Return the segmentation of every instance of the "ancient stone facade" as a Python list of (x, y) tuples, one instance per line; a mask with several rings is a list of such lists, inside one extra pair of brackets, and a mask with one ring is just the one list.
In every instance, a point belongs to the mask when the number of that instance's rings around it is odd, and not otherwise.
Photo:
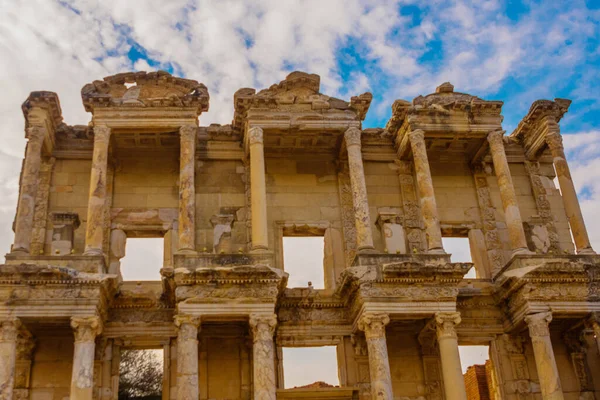
[[(266, 90), (241, 89), (235, 94), (232, 124), (199, 126), (199, 116), (209, 108), (209, 95), (205, 85), (162, 72), (117, 74), (89, 84), (82, 89), (83, 104), (93, 117), (87, 127), (64, 124), (58, 97), (52, 92), (33, 92), (23, 105), (27, 143), (14, 229), (15, 241), (0, 270), (0, 399), (117, 399), (120, 350), (147, 348), (164, 349), (163, 400), (219, 399), (260, 400), (278, 399), (466, 400), (458, 345), (489, 345), (494, 399), (595, 399), (600, 393), (600, 259), (592, 250), (562, 146), (559, 123), (571, 102), (563, 99), (537, 101), (510, 136), (502, 130), (502, 103), (457, 92), (446, 82), (433, 93), (409, 101), (397, 100), (386, 128), (362, 129), (372, 97), (368, 92), (345, 101), (320, 93), (320, 77), (296, 71)], [(282, 347), (336, 346), (340, 387), (284, 388)], [(282, 252), (283, 236), (324, 236), (324, 289), (288, 287)], [(123, 282), (120, 263), (129, 237), (164, 237), (164, 260), (160, 282)], [(473, 263), (455, 263), (444, 249), (443, 237), (463, 237), (469, 241)], [(478, 279), (463, 278), (474, 264)]]

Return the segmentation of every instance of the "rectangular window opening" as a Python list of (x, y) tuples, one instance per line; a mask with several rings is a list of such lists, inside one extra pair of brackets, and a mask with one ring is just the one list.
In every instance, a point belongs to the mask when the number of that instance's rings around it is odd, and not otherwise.
[(285, 389), (302, 388), (313, 388), (334, 387), (339, 386), (339, 381), (337, 357), (337, 350), (336, 346), (323, 346), (319, 347), (296, 347), (298, 348), (286, 347), (283, 348), (283, 361), (284, 381)]
[(284, 270), (289, 273), (289, 277), (287, 287), (291, 288), (311, 286), (316, 289), (324, 289), (325, 278), (324, 277), (324, 236), (283, 236), (283, 254)]
[(489, 345), (464, 345), (459, 347), (459, 350), (464, 381), (468, 399), (485, 399), (493, 399), (496, 391), (496, 376), (489, 355)]
[(126, 242), (125, 255), (120, 261), (121, 263), (120, 270), (124, 281), (152, 281), (161, 280), (160, 270), (163, 266), (164, 242), (164, 238), (127, 238)]
[[(447, 253), (451, 254), (451, 262), (473, 262), (470, 245), (469, 238), (465, 237), (443, 237), (442, 241), (444, 249)], [(464, 276), (465, 279), (474, 279), (477, 277), (475, 267), (472, 267)]]
[(160, 349), (123, 349), (120, 354), (118, 396), (118, 400), (159, 400), (162, 398), (164, 366), (164, 351)]

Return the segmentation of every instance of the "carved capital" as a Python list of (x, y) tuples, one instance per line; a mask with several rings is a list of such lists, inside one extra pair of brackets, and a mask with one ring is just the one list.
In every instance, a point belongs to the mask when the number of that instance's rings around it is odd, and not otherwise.
[(248, 137), (249, 143), (250, 145), (257, 144), (262, 144), (263, 142), (263, 129), (257, 126), (255, 126), (248, 129)]
[(180, 136), (181, 140), (186, 142), (191, 141), (195, 141), (196, 137), (197, 130), (196, 126), (192, 125), (184, 125), (179, 128)]
[(361, 145), (361, 137), (362, 133), (361, 130), (355, 127), (351, 127), (345, 131), (344, 136), (346, 142), (346, 146), (348, 147), (356, 145), (359, 146)]
[(460, 324), (461, 320), (460, 313), (458, 312), (441, 312), (435, 314), (435, 323), (437, 336), (438, 340), (445, 338), (452, 338), (456, 339), (457, 335), (455, 329), (456, 325)]
[(563, 139), (559, 132), (555, 131), (552, 131), (545, 135), (545, 140), (548, 146), (553, 153), (556, 151), (564, 151), (563, 140)]
[(524, 321), (528, 325), (529, 331), (531, 337), (546, 336), (550, 336), (549, 329), (549, 324), (552, 320), (552, 312), (543, 312), (529, 315), (525, 317)]
[(365, 332), (367, 340), (375, 338), (385, 338), (385, 327), (390, 321), (389, 315), (385, 313), (365, 313), (359, 318), (358, 323), (358, 329)]
[(181, 314), (174, 317), (174, 322), (178, 329), (178, 340), (196, 340), (198, 335), (198, 331), (200, 327), (201, 323), (201, 317), (192, 315), (185, 314)]
[(21, 325), (20, 319), (16, 318), (8, 318), (6, 319), (0, 320), (1, 329), (0, 334), (0, 342), (13, 342), (17, 341), (17, 339)]
[(493, 151), (493, 148), (498, 148), (502, 146), (503, 148), (503, 139), (505, 132), (504, 130), (496, 130), (492, 131), (488, 134), (487, 139)]
[(265, 315), (251, 314), (249, 320), (249, 324), (252, 330), (254, 342), (261, 341), (272, 341), (275, 329), (277, 325), (277, 316), (274, 314), (269, 315)]
[(111, 129), (107, 126), (103, 125), (98, 125), (93, 127), (94, 135), (94, 142), (103, 141), (108, 141), (110, 137), (111, 133)]
[(40, 144), (43, 142), (46, 133), (46, 129), (44, 127), (40, 126), (32, 125), (27, 128), (26, 136), (29, 140), (30, 144), (32, 142), (36, 142)]
[(74, 330), (75, 342), (93, 342), (98, 335), (102, 332), (102, 322), (99, 316), (93, 316), (89, 317), (71, 317), (71, 326)]
[(425, 133), (423, 130), (419, 129), (414, 129), (416, 130), (412, 130), (408, 133), (410, 142), (413, 143), (420, 143), (424, 142)]

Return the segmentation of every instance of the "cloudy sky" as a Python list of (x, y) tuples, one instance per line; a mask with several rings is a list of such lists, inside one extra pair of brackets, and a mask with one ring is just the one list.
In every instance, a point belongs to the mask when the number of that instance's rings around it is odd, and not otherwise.
[(86, 124), (89, 118), (80, 102), (80, 88), (86, 83), (121, 71), (162, 69), (205, 83), (211, 94), (210, 111), (202, 116), (200, 124), (232, 122), (232, 94), (240, 87), (263, 88), (281, 80), (293, 69), (320, 74), (323, 93), (344, 98), (367, 91), (373, 92), (374, 100), (364, 127), (383, 126), (390, 115), (391, 102), (432, 92), (438, 84), (450, 80), (457, 90), (504, 102), (505, 129), (510, 133), (535, 99), (565, 97), (574, 100), (570, 111), (562, 122), (565, 143), (594, 247), (600, 249), (600, 213), (600, 90), (592, 85), (600, 80), (600, 3), (592, 1), (517, 1), (400, 1), (328, 0), (216, 1), (28, 0), (0, 0), (0, 248), (8, 252), (12, 238), (11, 226), (16, 206), (19, 172), (25, 144), (20, 106), (31, 90), (48, 90), (58, 92), (67, 124)]

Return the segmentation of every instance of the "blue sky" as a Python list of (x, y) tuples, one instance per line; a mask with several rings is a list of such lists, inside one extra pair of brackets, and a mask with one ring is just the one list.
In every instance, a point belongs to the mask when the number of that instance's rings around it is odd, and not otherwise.
[(123, 71), (161, 69), (205, 83), (212, 97), (209, 112), (201, 116), (200, 125), (232, 122), (234, 92), (241, 87), (265, 88), (283, 79), (290, 71), (297, 70), (320, 74), (324, 94), (346, 99), (369, 90), (375, 98), (363, 126), (385, 127), (393, 101), (428, 94), (446, 80), (454, 84), (455, 90), (503, 102), (504, 126), (509, 135), (536, 99), (562, 97), (574, 100), (561, 124), (567, 153), (594, 248), (600, 250), (600, 191), (600, 92), (596, 84), (600, 79), (600, 1), (564, 1), (436, 0), (432, 1), (356, 0), (135, 0), (0, 0), (0, 141), (0, 248), (8, 252), (13, 235), (10, 229), (16, 208), (19, 172), (25, 144), (20, 106), (31, 90), (57, 91), (68, 124), (87, 124), (90, 117), (81, 106), (80, 89), (86, 83)]

